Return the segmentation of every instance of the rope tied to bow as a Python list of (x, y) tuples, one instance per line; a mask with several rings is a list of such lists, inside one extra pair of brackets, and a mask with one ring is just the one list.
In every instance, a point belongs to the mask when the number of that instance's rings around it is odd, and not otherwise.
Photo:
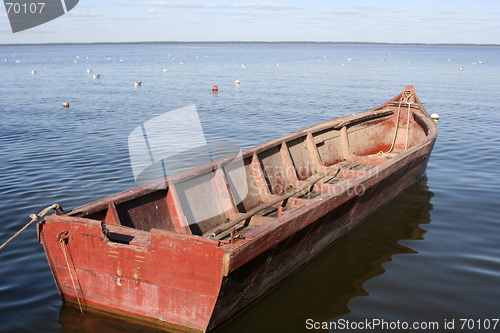
[[(66, 252), (66, 246), (68, 239), (72, 239), (71, 236), (68, 231), (64, 230), (64, 231), (59, 232), (56, 237), (61, 247), (67, 266), (68, 270), (72, 283), (78, 303), (79, 307), (81, 313), (84, 314), (81, 303), (73, 276), (68, 259), (68, 256)], [(76, 274), (76, 268), (75, 270), (75, 276)]]
[(32, 220), (28, 223), (15, 234), (4, 243), (0, 246), (0, 250), (2, 249), (9, 243), (18, 236), (32, 224), (46, 215), (52, 209), (57, 213), (58, 210), (64, 213), (64, 212), (60, 204), (56, 203), (44, 209), (38, 214), (30, 214), (30, 216)]
[(400, 113), (401, 109), (401, 105), (404, 103), (408, 104), (408, 117), (407, 122), (406, 141), (405, 150), (407, 149), (408, 145), (409, 123), (410, 110), (410, 106), (413, 102), (410, 102), (411, 97), (413, 97), (416, 91), (412, 90), (403, 90), (400, 101), (398, 107), (397, 117), (395, 129), (391, 147), (387, 152), (387, 153), (391, 153), (393, 150), (395, 146), (396, 140), (399, 124)]

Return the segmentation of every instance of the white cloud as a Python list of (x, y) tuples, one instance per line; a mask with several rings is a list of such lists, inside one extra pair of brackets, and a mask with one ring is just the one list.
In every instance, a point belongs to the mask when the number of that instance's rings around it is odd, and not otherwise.
[(328, 11), (327, 13), (334, 15), (362, 15), (360, 11), (359, 10), (351, 9), (339, 9), (341, 10)]
[(483, 17), (474, 17), (473, 20), (486, 21), (498, 21), (500, 20), (499, 18)]
[(363, 11), (379, 11), (388, 10), (385, 8), (383, 8), (371, 6), (354, 6), (353, 8)]
[(74, 12), (70, 11), (72, 12), (67, 13), (74, 16), (83, 17), (95, 17), (102, 16), (102, 14), (95, 12)]
[(220, 4), (212, 3), (205, 4), (197, 2), (187, 2), (173, 3), (164, 1), (160, 1), (152, 2), (148, 1), (144, 2), (135, 1), (133, 2), (121, 5), (132, 6), (153, 6), (171, 8), (198, 9), (204, 8), (219, 9), (245, 9), (268, 10), (296, 10), (303, 9), (303, 7), (294, 6), (290, 5), (275, 3), (237, 3), (228, 5), (224, 4)]
[(114, 17), (109, 20), (111, 20), (115, 21), (134, 22), (148, 20), (152, 20), (157, 18), (157, 17), (149, 15), (137, 15), (133, 16), (126, 16)]
[(268, 14), (264, 14), (260, 12), (240, 11), (232, 11), (225, 14), (232, 17), (234, 21), (243, 22), (249, 22), (257, 20), (261, 21), (264, 20), (272, 20), (277, 18), (277, 16), (276, 15)]
[(425, 21), (430, 22), (437, 21), (441, 21), (448, 20), (451, 18), (448, 16), (424, 16), (413, 20), (418, 22)]

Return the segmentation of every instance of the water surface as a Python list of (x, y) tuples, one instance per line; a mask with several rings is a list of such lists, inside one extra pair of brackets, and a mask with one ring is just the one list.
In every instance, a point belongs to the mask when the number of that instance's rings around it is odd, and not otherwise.
[[(65, 208), (72, 208), (135, 186), (128, 154), (127, 138), (134, 128), (156, 116), (195, 103), (207, 141), (230, 141), (245, 149), (321, 121), (366, 110), (382, 103), (398, 94), (404, 85), (411, 84), (429, 113), (440, 113), (439, 133), (426, 176), (222, 328), (219, 332), (306, 332), (306, 320), (325, 321), (380, 319), (411, 322), (498, 318), (500, 265), (499, 221), (500, 213), (500, 119), (497, 75), (500, 71), (499, 48), (486, 47), (360, 45), (149, 45), (0, 47), (0, 68), (3, 83), (0, 88), (0, 242), (4, 241), (30, 220), (28, 216), (57, 201)], [(0, 332), (144, 332), (152, 329), (95, 314), (80, 317), (75, 310), (62, 304), (33, 226), (0, 252)], [(212, 94), (211, 85), (219, 85), (219, 93)], [(142, 87), (134, 87), (134, 81), (142, 81)], [(91, 74), (101, 74), (101, 79), (93, 79)], [(63, 102), (70, 102), (70, 108), (62, 108)]]

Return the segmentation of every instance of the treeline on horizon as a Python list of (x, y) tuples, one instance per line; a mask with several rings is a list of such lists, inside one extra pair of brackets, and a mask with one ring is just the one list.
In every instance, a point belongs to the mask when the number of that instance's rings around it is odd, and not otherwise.
[(492, 47), (496, 47), (500, 46), (499, 44), (481, 44), (459, 43), (396, 43), (374, 42), (329, 42), (307, 41), (143, 41), (141, 42), (87, 42), (89, 43), (79, 42), (43, 43), (20, 43), (0, 44), (0, 46), (55, 46), (104, 45), (184, 45), (219, 45), (252, 44), (280, 44), (284, 45), (289, 44), (304, 45), (308, 45), (312, 44), (317, 45), (406, 45), (429, 46), (471, 46)]

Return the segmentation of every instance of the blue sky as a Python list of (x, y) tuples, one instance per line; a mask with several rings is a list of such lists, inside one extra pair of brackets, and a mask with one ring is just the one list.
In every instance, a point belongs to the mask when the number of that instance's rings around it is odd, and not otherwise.
[(300, 1), (290, 0), (241, 2), (222, 0), (200, 1), (151, 1), (117, 0), (108, 2), (92, 0), (80, 0), (77, 6), (65, 15), (43, 25), (16, 34), (12, 33), (4, 6), (0, 8), (0, 44), (17, 43), (90, 42), (176, 41), (313, 41), (358, 42), (420, 43), (453, 43), (500, 44), (500, 0), (472, 1), (425, 0), (413, 1)]

